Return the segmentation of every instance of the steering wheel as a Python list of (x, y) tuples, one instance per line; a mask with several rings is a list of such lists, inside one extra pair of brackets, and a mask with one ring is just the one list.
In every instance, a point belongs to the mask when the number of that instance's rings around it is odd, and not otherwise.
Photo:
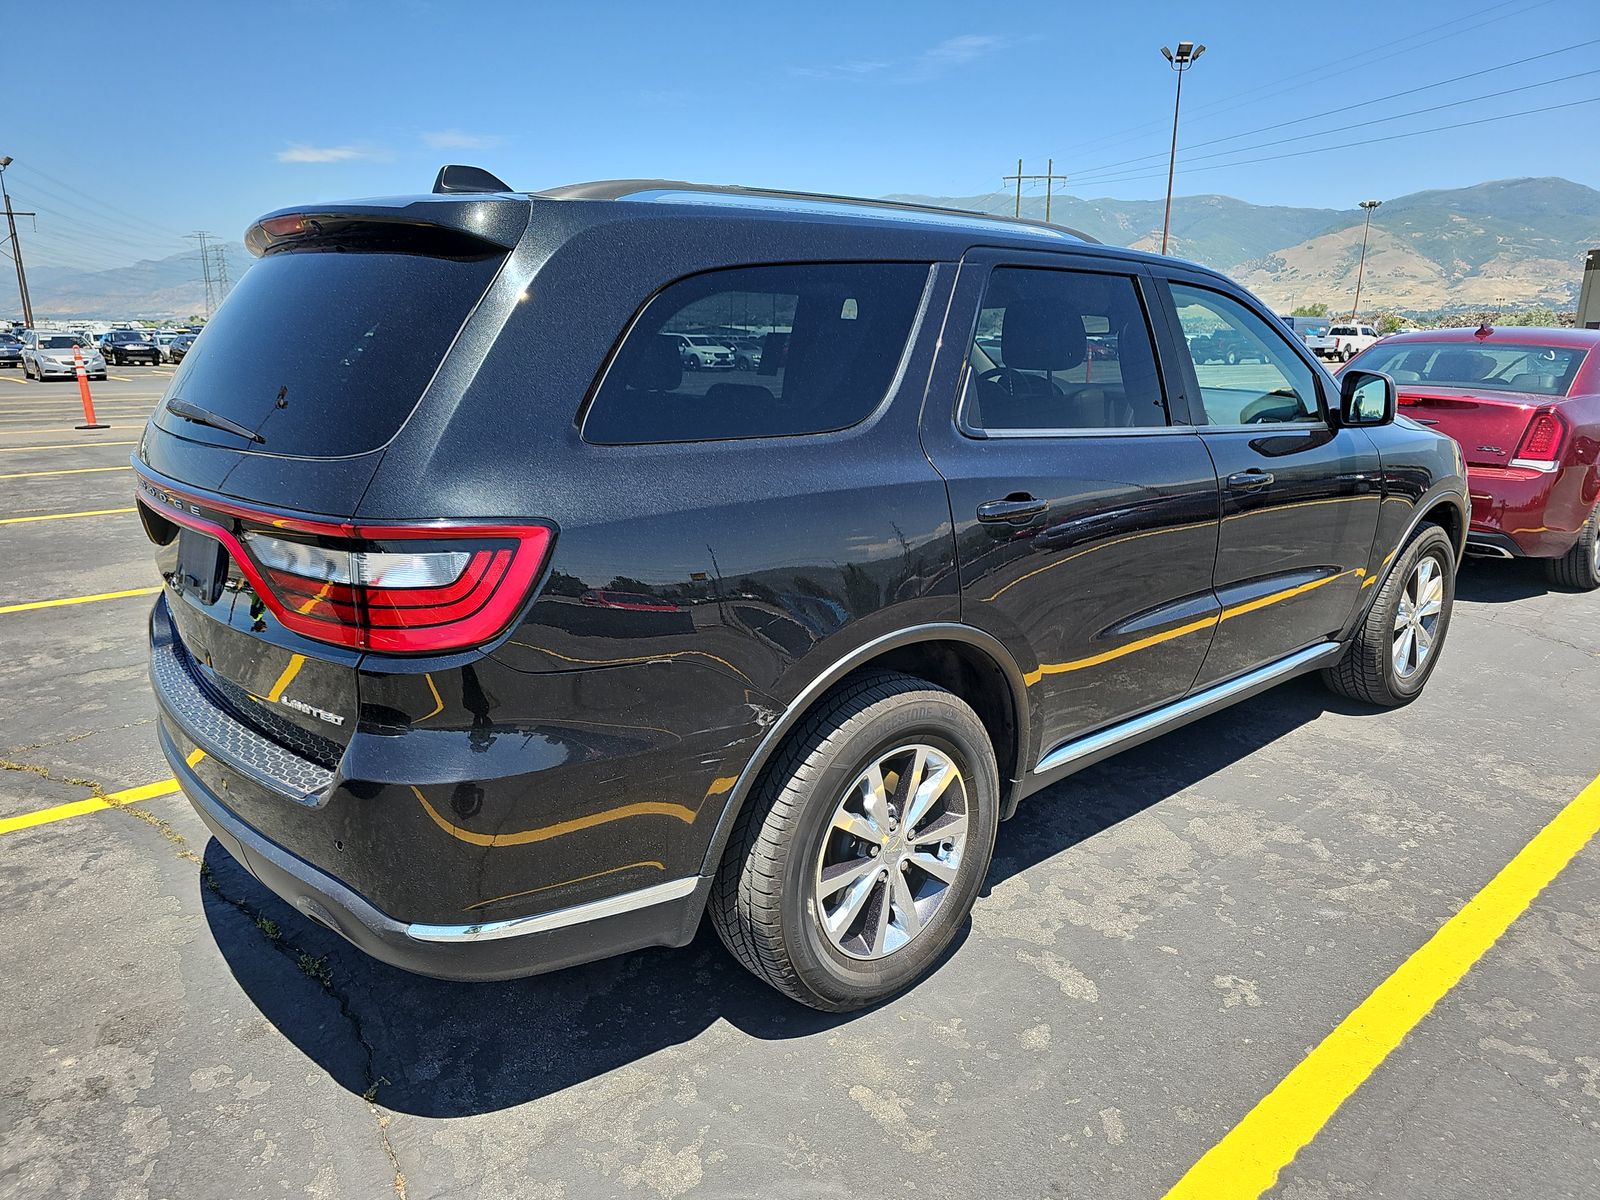
[(1043, 378), (1025, 375), (1016, 369), (1003, 366), (997, 366), (981, 373), (978, 377), (978, 382), (1002, 387), (1006, 394), (1013, 397), (1020, 397), (1058, 394), (1053, 383)]
[(1292, 421), (1298, 414), (1297, 399), (1269, 394), (1260, 397), (1244, 407), (1240, 415), (1241, 424), (1282, 423), (1287, 420)]

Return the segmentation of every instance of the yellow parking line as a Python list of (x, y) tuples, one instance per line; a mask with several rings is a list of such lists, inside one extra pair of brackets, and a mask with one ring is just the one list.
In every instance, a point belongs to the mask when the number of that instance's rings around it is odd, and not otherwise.
[[(177, 779), (170, 779), (68, 803), (7, 818), (0, 818), (0, 836), (24, 829), (68, 819), (88, 813), (140, 802), (173, 794), (179, 791)], [(204, 757), (204, 752), (197, 749), (185, 759), (192, 768)]]
[(54, 471), (27, 472), (4, 474), (0, 474), (0, 481), (14, 479), (19, 479), (87, 473), (94, 473), (131, 470), (130, 466), (124, 466), (66, 469)]
[[(18, 429), (7, 428), (0, 423), (0, 434), (25, 434), (29, 435), (59, 433), (63, 433), (72, 428), (71, 421), (75, 419), (81, 420), (81, 413), (77, 414), (63, 414), (63, 424), (54, 426)], [(108, 422), (106, 427), (111, 428), (128, 429), (128, 425), (118, 425)]]
[(89, 446), (130, 446), (137, 445), (137, 441), (97, 441), (92, 439), (82, 442), (37, 446), (15, 447), (0, 447), (0, 453), (40, 450), (69, 449), (79, 449)]
[(1538, 832), (1487, 885), (1388, 977), (1166, 1193), (1165, 1200), (1252, 1200), (1274, 1187), (1281, 1172), (1412, 1030), (1495, 943), (1553, 879), (1600, 830), (1600, 781), (1598, 777)]
[(157, 586), (82, 596), (20, 603), (0, 606), (0, 615), (123, 598), (152, 595), (162, 591), (161, 587)]
[(55, 514), (46, 514), (7, 518), (0, 518), (0, 526), (14, 524), (73, 518), (128, 514), (137, 511), (133, 506), (102, 510), (92, 510)]

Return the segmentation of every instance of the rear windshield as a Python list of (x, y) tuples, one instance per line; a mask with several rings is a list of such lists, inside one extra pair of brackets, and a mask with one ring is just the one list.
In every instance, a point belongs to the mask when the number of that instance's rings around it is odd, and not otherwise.
[(1516, 391), (1557, 397), (1567, 395), (1586, 354), (1579, 349), (1497, 343), (1492, 346), (1460, 343), (1411, 341), (1380, 343), (1361, 358), (1360, 366), (1389, 374), (1399, 386), (1418, 382), (1440, 386)]
[[(377, 449), (390, 439), (412, 411), (464, 321), (486, 289), (504, 256), (499, 253), (473, 258), (447, 258), (387, 251), (305, 251), (269, 253), (242, 276), (175, 373), (167, 394), (246, 426), (266, 439), (256, 449), (261, 453), (336, 458)], [(158, 408), (157, 425), (186, 438), (240, 449), (248, 443), (231, 433), (182, 420)]]
[[(929, 272), (925, 263), (812, 263), (727, 269), (681, 279), (657, 295), (627, 332), (582, 423), (584, 438), (592, 443), (621, 444), (798, 435), (843, 429), (864, 419), (883, 400), (905, 350)], [(730, 360), (708, 367), (680, 344), (727, 346), (723, 340), (701, 332), (707, 329), (734, 329), (760, 343), (759, 363)]]

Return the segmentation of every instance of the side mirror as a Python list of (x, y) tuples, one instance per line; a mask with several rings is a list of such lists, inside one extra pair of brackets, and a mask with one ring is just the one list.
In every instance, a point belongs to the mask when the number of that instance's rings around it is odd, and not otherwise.
[(1388, 375), (1374, 371), (1345, 369), (1339, 376), (1340, 390), (1340, 424), (1349, 427), (1374, 427), (1393, 423), (1397, 409), (1397, 395), (1395, 383)]

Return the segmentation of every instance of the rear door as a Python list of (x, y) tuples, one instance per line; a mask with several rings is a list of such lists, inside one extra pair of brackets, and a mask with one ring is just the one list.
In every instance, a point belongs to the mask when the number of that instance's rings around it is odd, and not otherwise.
[(1200, 436), (1172, 423), (1155, 347), (1168, 336), (1151, 318), (1147, 278), (1134, 266), (1092, 256), (983, 251), (967, 255), (924, 416), (924, 446), (948, 485), (957, 539), (963, 619), (1001, 639), (1022, 667), (1033, 700), (1037, 752), (1186, 694), (1204, 659), (1218, 610), (1211, 586), (1219, 519), (1218, 481)]
[(1222, 618), (1198, 681), (1201, 685), (1227, 679), (1342, 631), (1365, 587), (1381, 498), (1380, 462), (1375, 443), (1362, 429), (1334, 429), (1328, 417), (1333, 382), (1273, 319), (1209, 277), (1172, 272), (1161, 290), (1179, 346), (1220, 332), (1241, 349), (1237, 363), (1202, 362), (1180, 349), (1189, 409), (1221, 482), (1222, 514), (1214, 584)]

